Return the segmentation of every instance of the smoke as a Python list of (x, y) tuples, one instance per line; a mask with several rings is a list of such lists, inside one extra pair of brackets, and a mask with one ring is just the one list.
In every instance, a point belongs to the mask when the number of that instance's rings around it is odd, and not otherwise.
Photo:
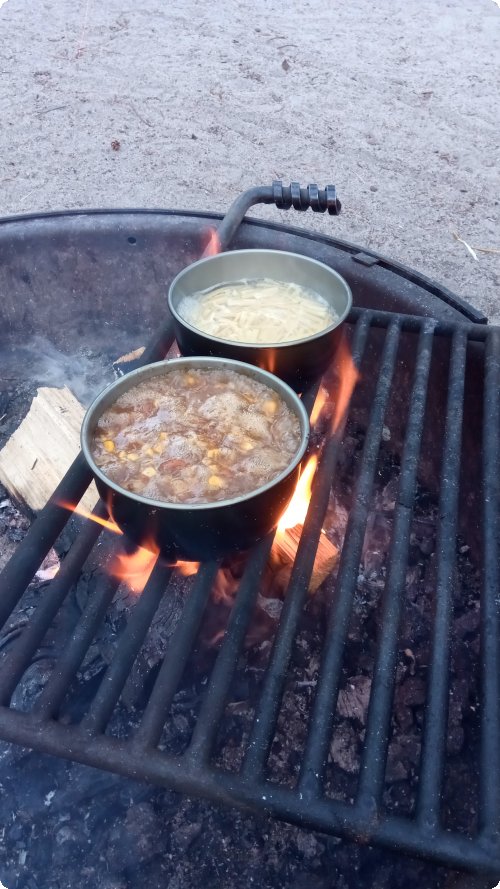
[(11, 377), (19, 382), (28, 382), (35, 387), (44, 386), (61, 388), (66, 385), (84, 407), (88, 406), (97, 393), (114, 378), (112, 366), (103, 355), (95, 356), (87, 351), (76, 352), (70, 355), (59, 350), (45, 336), (35, 335), (23, 345), (4, 351), (2, 357), (2, 370), (8, 369)]

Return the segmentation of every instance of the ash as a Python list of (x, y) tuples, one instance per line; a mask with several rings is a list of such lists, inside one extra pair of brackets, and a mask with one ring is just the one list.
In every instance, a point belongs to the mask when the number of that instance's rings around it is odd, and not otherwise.
[[(456, 872), (383, 850), (359, 846), (260, 816), (218, 806), (1, 743), (0, 748), (0, 879), (10, 889), (66, 889), (76, 886), (116, 889), (141, 885), (174, 889), (245, 886), (299, 889), (401, 889), (416, 885), (432, 889), (491, 886), (491, 881), (473, 883)], [(349, 801), (355, 794), (380, 623), (380, 604), (391, 537), (399, 464), (383, 443), (360, 568), (327, 771), (326, 795)], [(388, 812), (411, 815), (415, 804), (434, 603), (437, 504), (427, 491), (418, 488), (407, 573), (405, 610), (400, 635), (391, 742), (387, 765), (384, 804)], [(477, 791), (473, 755), (478, 740), (478, 714), (479, 576), (466, 540), (457, 540), (447, 764), (443, 805), (446, 827), (471, 831), (475, 828)], [(300, 766), (317, 679), (329, 605), (335, 593), (335, 575), (331, 575), (306, 604), (292, 654), (285, 693), (268, 765), (269, 780), (293, 785)], [(281, 573), (268, 572), (230, 691), (215, 750), (215, 763), (232, 772), (240, 768), (288, 579)], [(207, 609), (198, 643), (178, 690), (159, 746), (180, 754), (188, 744), (242, 570), (242, 559), (225, 566), (222, 579)], [(125, 738), (137, 724), (193, 580), (176, 576), (154, 620), (112, 720), (111, 733)], [(15, 694), (13, 705), (26, 710), (41, 689), (61, 648), (71, 614), (80, 613), (98, 580), (106, 554), (106, 545), (90, 563)], [(86, 656), (62, 718), (77, 719), (84, 711), (110, 661), (134, 601), (121, 586), (100, 632)], [(342, 545), (364, 435), (348, 427), (338, 483), (333, 490), (324, 527), (332, 542)], [(0, 538), (2, 554), (11, 552), (29, 525), (0, 488)], [(0, 639), (0, 657), (5, 655), (42, 594), (45, 581), (35, 579)], [(70, 528), (53, 557), (63, 558), (77, 529)]]

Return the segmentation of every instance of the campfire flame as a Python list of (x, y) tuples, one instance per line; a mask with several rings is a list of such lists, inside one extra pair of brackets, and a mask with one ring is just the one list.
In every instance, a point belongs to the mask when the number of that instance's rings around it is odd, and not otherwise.
[(133, 593), (141, 594), (152, 572), (158, 558), (159, 550), (154, 541), (148, 541), (147, 547), (138, 547), (132, 554), (120, 553), (116, 554), (110, 569), (110, 574), (122, 582), (126, 584)]
[(336, 392), (335, 405), (332, 421), (332, 432), (336, 433), (342, 424), (347, 412), (354, 389), (360, 377), (359, 372), (355, 364), (348, 344), (344, 335), (340, 341), (336, 357), (338, 384), (338, 388)]
[[(132, 554), (120, 553), (115, 556), (109, 569), (109, 574), (127, 585), (131, 591), (138, 594), (142, 592), (154, 567), (159, 555), (159, 548), (152, 538), (144, 541)], [(115, 534), (123, 536), (123, 532), (112, 519), (105, 519), (92, 513), (79, 504), (74, 504), (59, 500), (59, 506), (90, 520)], [(183, 576), (188, 577), (196, 573), (199, 568), (199, 563), (179, 560), (171, 566)]]
[(276, 367), (276, 351), (273, 349), (268, 349), (262, 353), (262, 355), (259, 360), (259, 367), (264, 370), (270, 373), (275, 373)]
[(313, 409), (310, 416), (310, 422), (313, 427), (317, 422), (322, 413), (325, 406), (328, 400), (328, 392), (324, 386), (320, 386), (314, 404)]
[(102, 518), (89, 511), (79, 504), (74, 504), (64, 501), (59, 501), (58, 505), (74, 513), (88, 519), (114, 533), (121, 535), (123, 533), (113, 520)]
[(283, 533), (289, 528), (304, 524), (312, 491), (312, 483), (316, 471), (318, 460), (317, 456), (313, 455), (307, 463), (300, 477), (291, 501), (285, 512), (283, 514), (278, 525), (278, 533)]
[(208, 239), (205, 247), (202, 254), (202, 258), (213, 256), (219, 254), (221, 251), (221, 245), (219, 237), (217, 231), (214, 229), (209, 229), (208, 234)]
[(200, 562), (190, 562), (178, 560), (173, 567), (183, 576), (188, 577), (196, 574), (200, 566)]
[[(323, 382), (318, 391), (311, 415), (311, 426), (316, 425), (321, 418), (330, 426), (330, 434), (336, 434), (342, 427), (354, 389), (359, 379), (359, 373), (354, 363), (347, 340), (343, 337), (339, 344), (336, 357), (331, 389)], [(318, 463), (318, 455), (311, 456), (302, 472), (290, 504), (282, 516), (278, 525), (275, 543), (273, 550), (286, 551), (288, 557), (296, 551), (300, 537), (301, 528), (305, 521), (312, 493), (312, 485)], [(327, 540), (324, 530), (322, 530), (323, 540), (320, 544), (326, 565), (336, 561), (334, 548)]]

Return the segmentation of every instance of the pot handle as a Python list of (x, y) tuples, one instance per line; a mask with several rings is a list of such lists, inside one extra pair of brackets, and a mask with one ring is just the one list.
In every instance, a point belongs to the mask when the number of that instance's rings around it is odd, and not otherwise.
[(274, 180), (271, 186), (263, 186), (250, 188), (239, 196), (232, 204), (217, 230), (218, 242), (218, 247), (220, 251), (226, 250), (249, 208), (254, 205), (261, 203), (268, 204), (275, 204), (278, 209), (294, 209), (302, 212), (310, 208), (315, 212), (327, 212), (331, 215), (338, 215), (341, 210), (341, 203), (337, 197), (335, 185), (327, 185), (324, 189), (320, 189), (315, 183), (303, 188), (298, 182), (293, 182), (288, 186), (284, 186), (280, 180)]

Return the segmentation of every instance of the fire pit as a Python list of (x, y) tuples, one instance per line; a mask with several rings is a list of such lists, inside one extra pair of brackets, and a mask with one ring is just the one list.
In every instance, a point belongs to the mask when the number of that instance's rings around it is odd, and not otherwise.
[[(73, 516), (61, 503), (77, 504), (90, 483), (90, 473), (79, 457), (29, 529), (0, 576), (1, 657), (0, 668), (0, 735), (10, 742), (189, 794), (270, 814), (304, 828), (421, 856), (441, 865), (500, 874), (500, 694), (498, 582), (500, 332), (445, 289), (372, 253), (323, 237), (241, 217), (258, 200), (298, 209), (339, 210), (334, 191), (275, 186), (242, 195), (217, 229), (223, 247), (268, 247), (306, 254), (334, 267), (349, 282), (354, 298), (343, 361), (302, 397), (314, 423), (313, 448), (318, 463), (306, 516), (293, 523), (292, 565), (269, 537), (247, 555), (227, 562), (188, 566), (149, 565), (142, 593), (132, 593), (114, 569), (118, 548), (128, 571), (130, 554), (124, 540), (97, 522)], [(157, 331), (139, 360), (143, 363), (164, 357), (174, 347), (166, 307), (167, 281), (203, 252), (219, 217), (173, 212), (91, 212), (5, 220), (0, 227), (6, 369), (22, 366), (25, 380), (1, 382), (9, 414), (0, 430), (8, 437), (41, 379), (40, 344), (49, 341), (59, 355), (78, 352), (89, 367), (89, 390), (107, 382), (115, 357), (144, 344), (149, 331)], [(42, 588), (32, 579), (54, 544), (62, 561), (57, 575)], [(328, 571), (312, 584), (323, 537), (330, 548)], [(31, 340), (38, 350), (31, 366), (25, 361)], [(99, 505), (95, 515), (107, 522), (106, 509)]]

